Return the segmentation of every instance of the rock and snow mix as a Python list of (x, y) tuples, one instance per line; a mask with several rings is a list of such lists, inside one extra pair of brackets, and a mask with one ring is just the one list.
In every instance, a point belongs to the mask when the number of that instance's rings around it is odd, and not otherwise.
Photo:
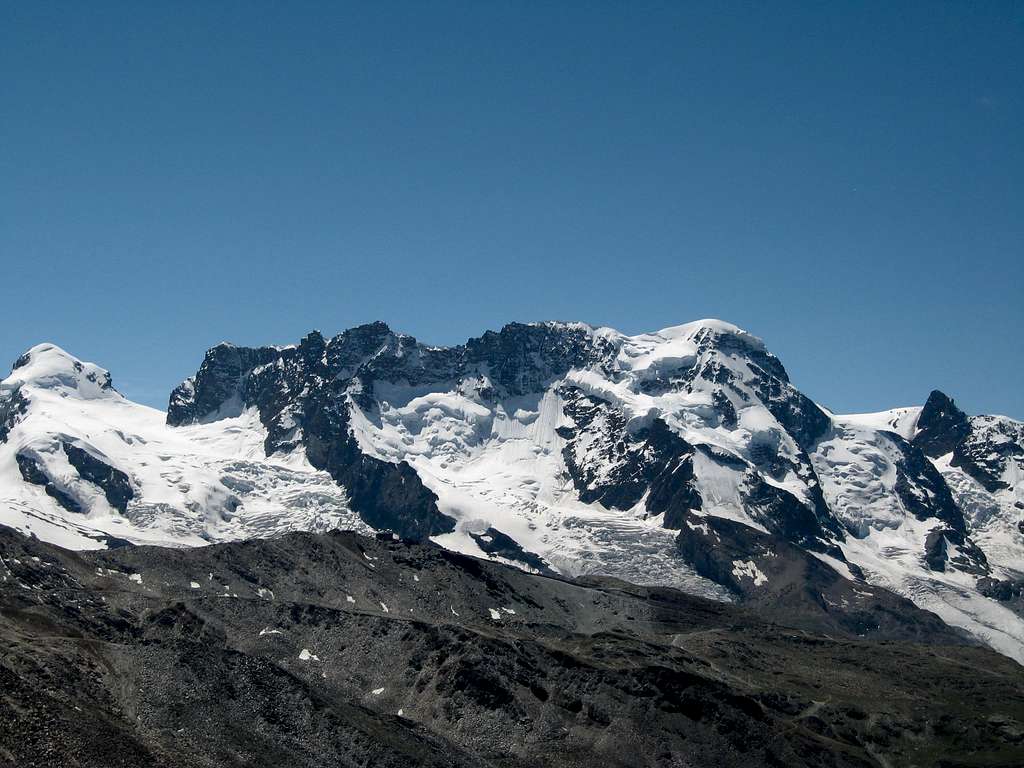
[(768, 577), (758, 569), (757, 565), (753, 560), (743, 561), (733, 561), (732, 574), (737, 578), (743, 578), (750, 579), (756, 587), (768, 582)]
[[(339, 527), (370, 530), (348, 507), (346, 494), (326, 473), (312, 469), (300, 450), (291, 455), (267, 457), (262, 450), (265, 430), (252, 410), (217, 422), (175, 429), (166, 425), (166, 413), (127, 400), (111, 386), (109, 374), (97, 366), (79, 361), (53, 344), (42, 344), (29, 350), (9, 377), (0, 383), (0, 421), (6, 415), (6, 427), (0, 427), (0, 521), (21, 531), (73, 549), (96, 548), (123, 541), (141, 544), (188, 546), (278, 534), (293, 530), (323, 531)], [(123, 512), (111, 504), (103, 488), (71, 464), (65, 445), (80, 448), (128, 477), (131, 494)], [(24, 475), (36, 471), (42, 483), (27, 482)]]
[[(249, 349), (220, 345), (209, 352), (199, 373), (174, 391), (169, 414), (130, 402), (114, 389), (106, 371), (47, 343), (30, 349), (0, 386), (0, 522), (69, 548), (94, 548), (129, 543), (189, 546), (303, 530), (394, 530), (423, 537), (417, 520), (401, 518), (403, 508), (434, 516), (430, 539), (455, 551), (569, 575), (606, 574), (641, 583), (665, 584), (723, 600), (736, 595), (680, 556), (677, 541), (687, 535), (713, 548), (723, 543), (714, 518), (807, 548), (842, 575), (897, 591), (1015, 658), (1024, 659), (1024, 622), (1011, 606), (981, 594), (979, 578), (1012, 592), (1024, 577), (1024, 425), (1002, 417), (966, 417), (937, 392), (926, 405), (874, 414), (838, 415), (821, 409), (792, 386), (782, 365), (757, 338), (726, 322), (706, 320), (635, 336), (579, 324), (513, 325), (452, 348), (428, 347), (377, 322), (329, 339), (311, 333), (298, 347)], [(726, 561), (725, 570), (744, 586), (773, 587), (754, 546)], [(359, 494), (365, 486), (399, 502), (386, 508)], [(492, 607), (493, 621), (515, 612)]]

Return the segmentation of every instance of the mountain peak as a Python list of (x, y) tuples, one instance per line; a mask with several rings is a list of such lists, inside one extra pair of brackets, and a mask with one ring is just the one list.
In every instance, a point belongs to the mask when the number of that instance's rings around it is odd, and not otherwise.
[(914, 441), (926, 454), (934, 458), (950, 452), (962, 440), (969, 430), (969, 421), (967, 415), (957, 407), (953, 399), (939, 390), (932, 390), (918, 418), (917, 425), (918, 432)]
[(655, 334), (667, 337), (692, 336), (702, 330), (725, 334), (750, 335), (745, 331), (736, 325), (720, 319), (712, 318), (703, 318), (683, 324), (669, 327), (660, 330)]
[(953, 399), (940, 390), (931, 390), (924, 406), (925, 411), (932, 409), (940, 412), (947, 411), (961, 413), (955, 404)]
[(26, 385), (42, 389), (59, 390), (87, 399), (121, 395), (113, 388), (111, 377), (108, 371), (92, 363), (82, 361), (55, 344), (46, 342), (32, 347), (15, 361), (10, 375), (0, 383), (0, 391), (9, 392)]

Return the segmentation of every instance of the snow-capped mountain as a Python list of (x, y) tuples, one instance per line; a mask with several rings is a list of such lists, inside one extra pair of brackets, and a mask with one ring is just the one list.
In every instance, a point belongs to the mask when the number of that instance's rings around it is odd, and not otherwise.
[(192, 546), (219, 540), (271, 535), (291, 530), (325, 530), (340, 526), (366, 529), (348, 510), (345, 493), (327, 474), (313, 469), (300, 455), (267, 457), (263, 451), (261, 425), (251, 412), (222, 420), (218, 424), (168, 429), (164, 412), (128, 401), (112, 386), (110, 374), (97, 366), (79, 361), (52, 344), (40, 344), (18, 359), (10, 376), (0, 383), (0, 521), (24, 532), (73, 549), (105, 547), (124, 543)]
[(251, 348), (222, 344), (210, 349), (196, 375), (175, 388), (166, 414), (129, 402), (113, 389), (107, 372), (44, 344), (23, 355), (0, 388), (0, 522), (79, 549), (128, 541), (182, 545), (336, 527), (389, 530), (413, 540), (430, 539), (450, 549), (568, 575), (607, 574), (637, 582), (669, 584), (715, 598), (743, 600), (767, 611), (869, 633), (898, 618), (900, 594), (1020, 661), (1024, 659), (1021, 587), (1024, 568), (1024, 424), (1001, 417), (965, 417), (945, 395), (933, 393), (924, 406), (864, 415), (838, 415), (821, 408), (792, 385), (782, 364), (759, 339), (726, 322), (705, 320), (634, 337), (577, 323), (513, 324), (455, 347), (430, 347), (375, 322), (326, 339), (315, 331), (294, 346)]

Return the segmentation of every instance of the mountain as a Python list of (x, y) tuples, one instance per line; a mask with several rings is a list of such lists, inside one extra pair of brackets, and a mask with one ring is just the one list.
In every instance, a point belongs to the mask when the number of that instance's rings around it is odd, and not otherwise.
[(841, 630), (826, 635), (767, 621), (742, 606), (596, 577), (574, 582), (535, 574), (423, 544), (338, 532), (316, 535), (302, 533), (195, 548), (123, 547), (107, 551), (73, 552), (0, 528), (0, 763), (25, 768), (73, 765), (85, 768), (210, 768), (228, 766), (466, 766), (578, 768), (595, 764), (614, 766), (1004, 766), (1024, 764), (1024, 667), (990, 650), (966, 644), (936, 619), (929, 635), (910, 643), (883, 632), (884, 643)]
[(0, 383), (0, 521), (45, 540), (76, 549), (118, 545), (126, 542), (192, 546), (215, 540), (271, 535), (294, 529), (320, 531), (339, 526), (367, 530), (348, 510), (346, 493), (325, 474), (312, 469), (300, 456), (265, 456), (259, 422), (251, 413), (221, 420), (215, 425), (169, 430), (164, 412), (133, 403), (116, 391), (106, 370), (80, 361), (50, 343), (29, 349), (15, 364), (11, 376)]
[(942, 393), (932, 393), (923, 407), (860, 415), (831, 414), (793, 386), (782, 364), (759, 339), (726, 322), (706, 320), (636, 336), (577, 323), (512, 324), (454, 347), (432, 347), (375, 322), (327, 338), (314, 331), (293, 346), (248, 348), (223, 343), (208, 351), (197, 373), (173, 391), (166, 414), (131, 403), (116, 392), (107, 373), (48, 344), (30, 349), (0, 386), (0, 521), (66, 547), (89, 548), (134, 543), (186, 545), (337, 528), (392, 532), (410, 542), (431, 541), (456, 552), (516, 565), (528, 571), (577, 577), (598, 574), (743, 604), (763, 617), (820, 632), (910, 638), (929, 634), (934, 615), (1019, 661), (1024, 661), (1024, 425), (1003, 417), (967, 417)]

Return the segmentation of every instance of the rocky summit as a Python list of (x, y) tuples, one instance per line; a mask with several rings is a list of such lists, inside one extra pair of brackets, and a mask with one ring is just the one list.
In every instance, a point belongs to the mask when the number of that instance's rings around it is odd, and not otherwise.
[[(1024, 424), (1002, 416), (969, 416), (946, 393), (932, 392), (922, 404), (868, 414), (835, 414), (800, 391), (762, 340), (725, 321), (703, 320), (637, 336), (579, 323), (512, 324), (453, 347), (430, 347), (377, 321), (328, 337), (314, 331), (293, 345), (249, 348), (222, 343), (207, 351), (196, 373), (172, 391), (166, 413), (126, 400), (107, 371), (48, 343), (26, 351), (0, 385), (0, 523), (5, 524), (5, 639), (16, 650), (4, 673), (29, 696), (45, 688), (54, 699), (36, 713), (68, 729), (112, 728), (153, 764), (203, 764), (203, 741), (240, 761), (270, 761), (291, 727), (293, 753), (349, 755), (352, 764), (398, 764), (410, 749), (439, 764), (574, 765), (599, 753), (622, 765), (799, 764), (793, 755), (820, 755), (804, 764), (932, 765), (944, 749), (950, 764), (1014, 764), (1021, 729), (1017, 699), (998, 710), (963, 703), (1014, 688), (1024, 650)], [(74, 669), (82, 690), (26, 673), (32, 666)], [(218, 717), (242, 720), (233, 743), (213, 737)], [(239, 701), (214, 717), (197, 702), (235, 696)], [(901, 697), (886, 709), (869, 702), (885, 695)], [(969, 763), (965, 744), (991, 761)], [(173, 744), (196, 762), (174, 762)]]

